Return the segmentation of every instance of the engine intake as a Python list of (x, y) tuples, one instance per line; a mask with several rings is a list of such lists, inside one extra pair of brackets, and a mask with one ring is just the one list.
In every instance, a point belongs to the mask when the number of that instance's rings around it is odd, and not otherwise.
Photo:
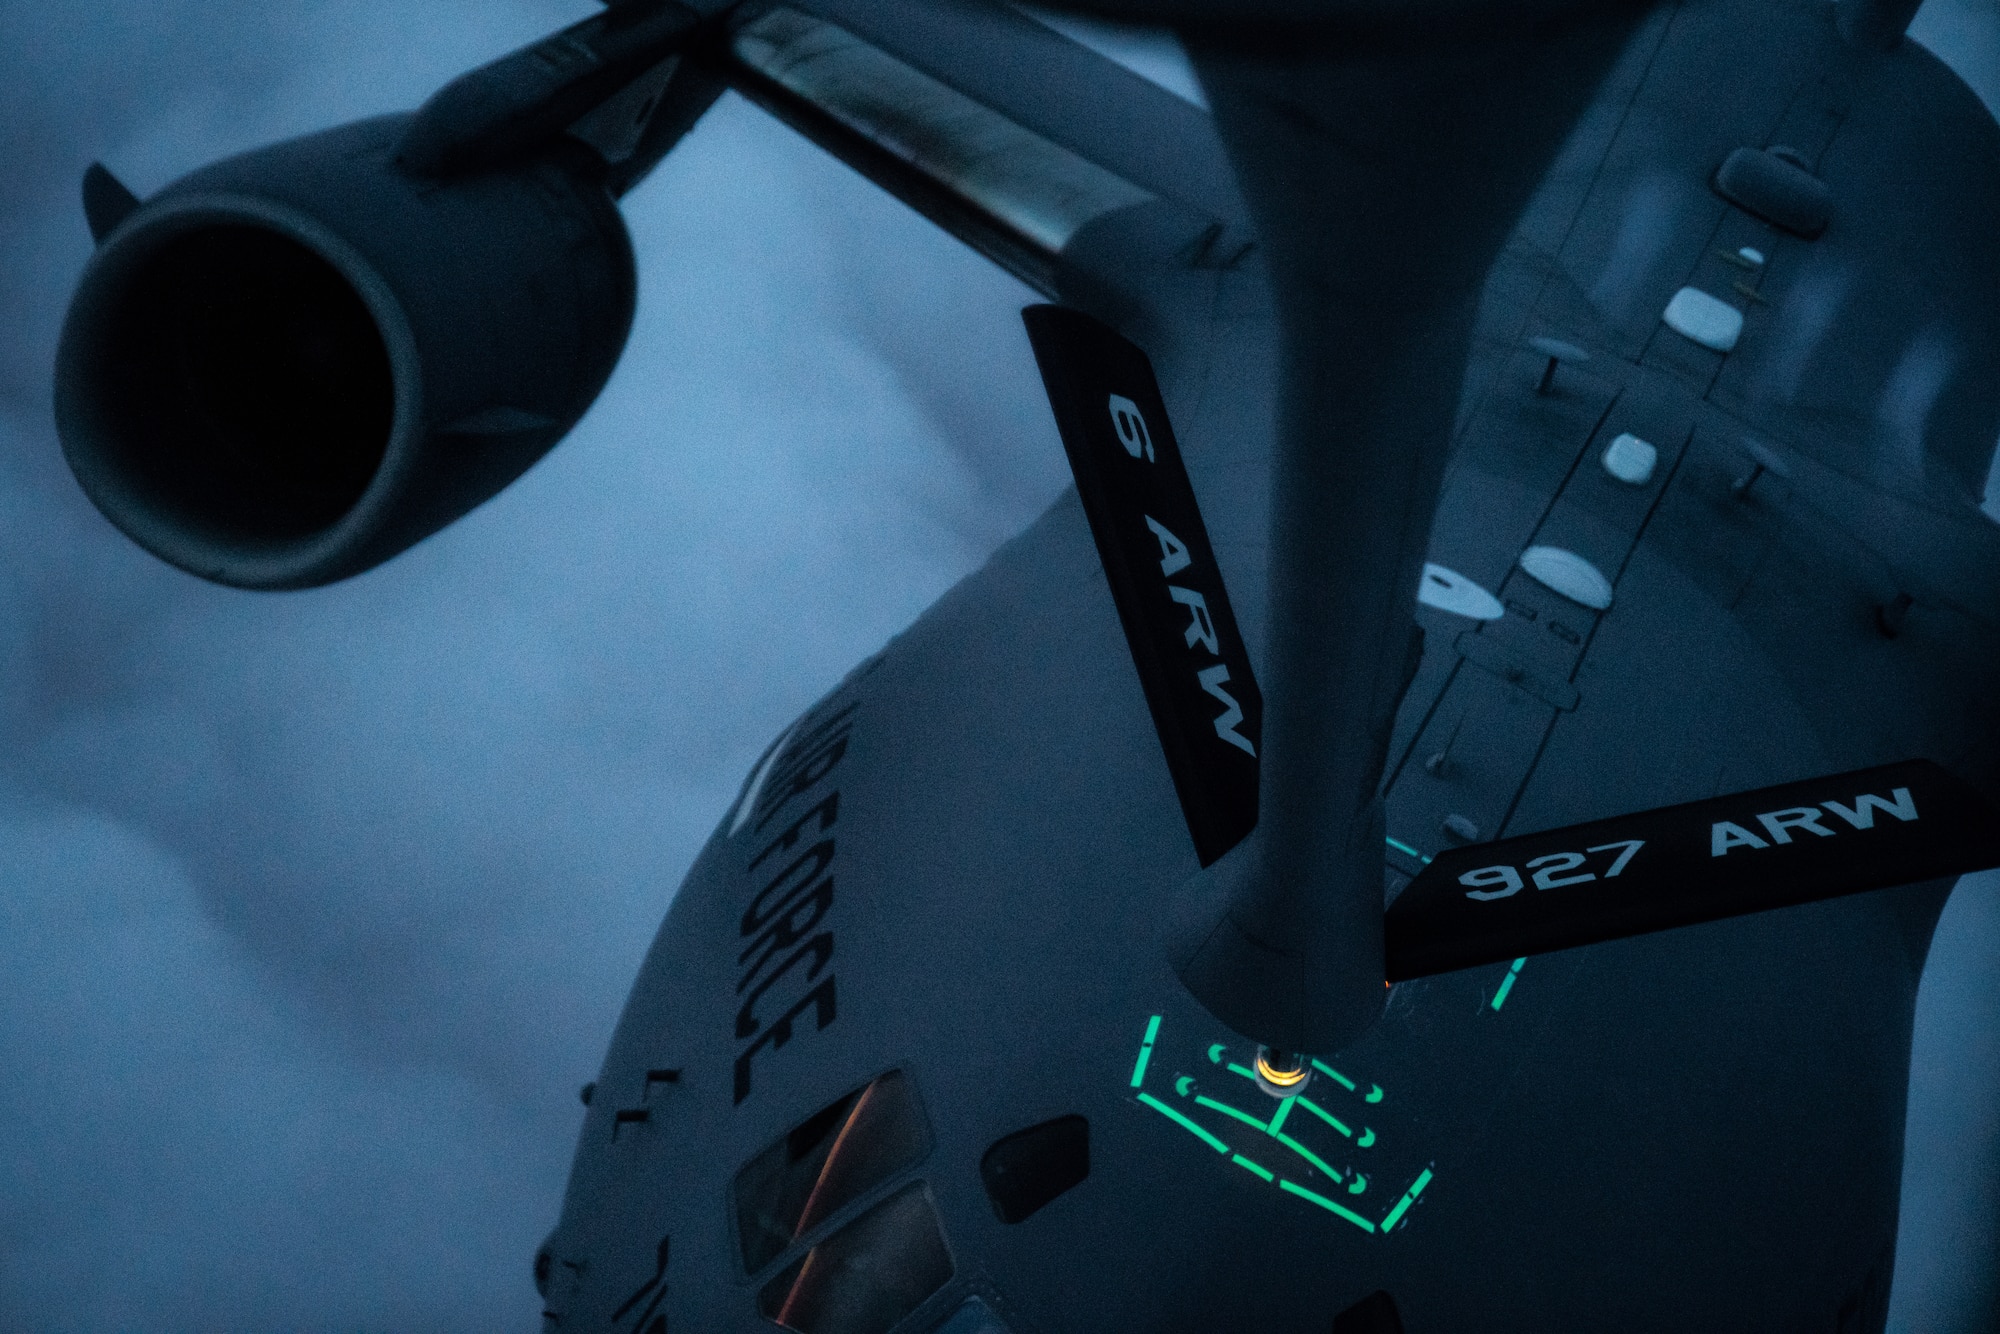
[(58, 350), (55, 408), (66, 457), (85, 492), (117, 527), (164, 560), (219, 583), (269, 589), (318, 586), (373, 567), (467, 512), (517, 478), (579, 420), (611, 373), (630, 329), (636, 286), (630, 241), (595, 158), (560, 143), (531, 161), (439, 183), (406, 173), (392, 158), (409, 116), (381, 117), (247, 153), (192, 173), (126, 214), (105, 237), (75, 293)]

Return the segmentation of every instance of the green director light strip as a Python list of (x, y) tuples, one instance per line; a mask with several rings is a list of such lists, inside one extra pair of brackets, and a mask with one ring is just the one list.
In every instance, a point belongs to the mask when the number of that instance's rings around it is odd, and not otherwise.
[(1422, 853), (1417, 849), (1392, 837), (1387, 837), (1385, 841), (1386, 845), (1400, 851), (1426, 865), (1430, 864), (1434, 858)]
[[(1490, 1008), (1496, 1012), (1501, 1010), (1525, 962), (1525, 958), (1515, 958), (1490, 1003)], [(1386, 845), (1415, 859), (1425, 866), (1431, 864), (1433, 858), (1416, 848), (1393, 837), (1386, 837)], [(1316, 1061), (1315, 1066), (1335, 1078), (1346, 1082), (1342, 1077)]]
[[(1306, 1201), (1368, 1232), (1387, 1232), (1398, 1226), (1434, 1175), (1427, 1165), (1378, 1223), (1310, 1185), (1323, 1178), (1351, 1197), (1363, 1194), (1369, 1186), (1368, 1176), (1354, 1167), (1343, 1170), (1285, 1130), (1296, 1110), (1311, 1114), (1306, 1124), (1322, 1123), (1350, 1142), (1349, 1149), (1368, 1149), (1377, 1142), (1376, 1130), (1364, 1124), (1358, 1136), (1348, 1124), (1303, 1093), (1279, 1100), (1267, 1120), (1218, 1098), (1194, 1091), (1195, 1077), (1183, 1074), (1173, 1079), (1172, 1092), (1187, 1108), (1204, 1110), (1268, 1138), (1298, 1161), (1288, 1176), (1236, 1150), (1221, 1135), (1145, 1087), (1159, 1040), (1163, 1016), (1150, 1015), (1129, 1082), (1139, 1104), (1158, 1113), (1217, 1153), (1288, 1195)], [(1317, 1059), (1314, 1068), (1369, 1106), (1380, 1104), (1386, 1096), (1380, 1086), (1371, 1084), (1364, 1095), (1355, 1081)], [(1227, 1044), (1215, 1043), (1207, 1049), (1208, 1060), (1230, 1074), (1256, 1083), (1255, 1073), (1240, 1063), (1226, 1060)], [(1241, 1132), (1222, 1128), (1233, 1137)]]
[(1502, 981), (1490, 1003), (1491, 1009), (1497, 1012), (1501, 1009), (1525, 962), (1525, 957), (1514, 959), (1506, 976)]

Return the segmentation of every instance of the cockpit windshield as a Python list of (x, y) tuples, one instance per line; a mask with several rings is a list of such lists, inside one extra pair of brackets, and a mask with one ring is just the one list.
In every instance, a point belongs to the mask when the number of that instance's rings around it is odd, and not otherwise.
[(754, 1274), (852, 1203), (920, 1161), (930, 1149), (929, 1131), (912, 1082), (900, 1071), (891, 1071), (818, 1111), (753, 1158), (737, 1174), (733, 1194), (744, 1269)]

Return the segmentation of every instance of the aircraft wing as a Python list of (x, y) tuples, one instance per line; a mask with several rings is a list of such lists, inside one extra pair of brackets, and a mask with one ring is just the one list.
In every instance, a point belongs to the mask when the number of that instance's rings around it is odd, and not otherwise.
[(1075, 242), (1082, 231), (1113, 215), (1141, 209), (1169, 234), (1173, 248), (1206, 248), (1218, 257), (1240, 256), (1249, 245), (1244, 209), (1212, 122), (1205, 112), (1013, 8), (950, 0), (799, 0), (751, 14), (734, 13), (710, 56), (730, 84), (920, 212), (1051, 297), (1092, 268)]

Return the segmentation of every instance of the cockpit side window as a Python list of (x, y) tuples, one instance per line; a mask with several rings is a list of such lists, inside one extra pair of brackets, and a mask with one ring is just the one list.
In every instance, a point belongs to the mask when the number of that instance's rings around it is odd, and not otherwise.
[(764, 1286), (759, 1295), (759, 1310), (766, 1318), (798, 1334), (885, 1334), (949, 1282), (955, 1269), (925, 1183), (914, 1181), (828, 1236)]

